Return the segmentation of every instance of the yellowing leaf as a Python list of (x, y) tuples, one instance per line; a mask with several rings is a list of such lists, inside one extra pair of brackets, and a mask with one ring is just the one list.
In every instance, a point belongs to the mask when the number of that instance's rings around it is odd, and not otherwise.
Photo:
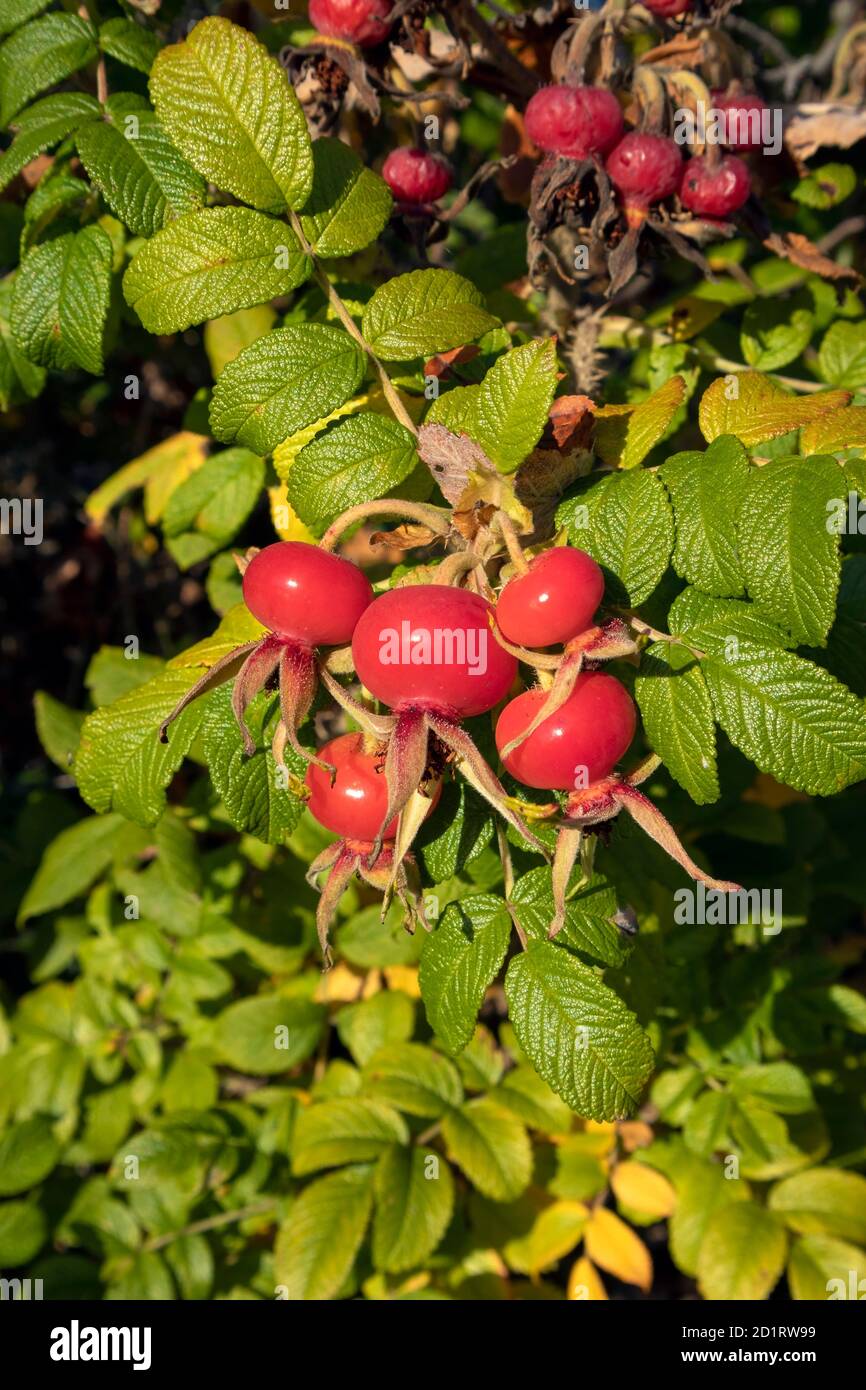
[(632, 1161), (627, 1161), (616, 1166), (611, 1173), (610, 1185), (618, 1201), (635, 1212), (658, 1219), (670, 1216), (676, 1205), (676, 1194), (674, 1188), (663, 1175), (645, 1164)]
[(207, 322), (204, 329), (204, 344), (214, 379), (218, 378), (223, 368), (243, 350), (269, 330), (276, 320), (277, 314), (270, 304), (262, 304), (248, 308), (243, 308)]
[(384, 973), (389, 990), (399, 990), (413, 998), (420, 999), (421, 995), (419, 983), (419, 971), (417, 966), (402, 965), (398, 964), (384, 967)]
[(567, 1286), (567, 1299), (573, 1301), (607, 1301), (608, 1296), (604, 1285), (593, 1263), (585, 1256), (581, 1256), (575, 1263), (570, 1271)]
[(302, 541), (308, 543), (317, 543), (312, 533), (300, 519), (288, 501), (286, 483), (281, 483), (268, 489), (272, 523), (279, 538), (285, 541)]
[(353, 1002), (357, 1000), (363, 983), (363, 976), (356, 972), (343, 962), (339, 962), (333, 969), (320, 975), (313, 997), (316, 1003), (343, 1002)]
[(853, 447), (866, 446), (866, 406), (852, 406), (831, 413), (807, 425), (802, 429), (800, 438), (801, 452), (805, 455), (832, 452)]
[(262, 636), (265, 630), (250, 613), (243, 603), (239, 603), (230, 608), (213, 634), (173, 657), (168, 664), (170, 667), (181, 668), (196, 666), (210, 667), (240, 644), (253, 641)]
[(823, 391), (809, 396), (792, 396), (767, 377), (757, 372), (744, 372), (719, 378), (704, 392), (699, 409), (700, 427), (708, 443), (725, 434), (735, 435), (747, 448), (802, 427), (848, 405), (852, 393), (842, 390)]
[(653, 1274), (652, 1260), (647, 1248), (633, 1230), (614, 1213), (605, 1208), (598, 1208), (592, 1215), (585, 1232), (585, 1252), (594, 1263), (624, 1282), (636, 1285), (646, 1292), (651, 1289)]
[(618, 1135), (623, 1148), (630, 1153), (638, 1149), (648, 1147), (653, 1142), (654, 1134), (651, 1126), (641, 1120), (621, 1121), (618, 1126)]
[(541, 1211), (527, 1234), (508, 1241), (503, 1248), (503, 1253), (510, 1267), (517, 1272), (536, 1275), (557, 1262), (570, 1252), (581, 1238), (589, 1215), (588, 1208), (580, 1201), (557, 1201)]
[(128, 493), (144, 485), (145, 491), (145, 515), (148, 523), (152, 524), (159, 520), (172, 492), (204, 463), (210, 441), (207, 436), (188, 431), (181, 431), (163, 441), (122, 467), (90, 495), (85, 503), (85, 511), (96, 523), (101, 523), (111, 508)]
[(598, 454), (608, 464), (624, 469), (637, 467), (664, 435), (685, 397), (685, 381), (681, 376), (675, 375), (646, 400), (636, 405), (608, 405), (597, 409), (595, 441)]

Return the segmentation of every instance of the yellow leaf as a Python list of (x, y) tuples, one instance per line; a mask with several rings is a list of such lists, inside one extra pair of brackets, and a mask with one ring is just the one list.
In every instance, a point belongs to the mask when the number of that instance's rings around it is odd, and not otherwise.
[(393, 965), (385, 967), (383, 971), (389, 989), (401, 991), (413, 998), (421, 999), (418, 966)]
[(663, 1175), (645, 1164), (633, 1161), (625, 1161), (614, 1168), (611, 1174), (610, 1185), (618, 1201), (635, 1212), (658, 1219), (670, 1216), (676, 1207), (676, 1194), (674, 1188)]
[(666, 326), (674, 342), (687, 341), (702, 332), (726, 312), (728, 306), (724, 301), (688, 295), (680, 299), (672, 308)]
[(603, 1157), (612, 1151), (616, 1143), (616, 1131), (613, 1125), (596, 1125), (592, 1129), (588, 1123), (583, 1132), (575, 1132), (568, 1136), (568, 1146), (574, 1152), (579, 1152), (598, 1157)]
[(209, 321), (204, 327), (204, 345), (215, 381), (227, 363), (231, 361), (245, 348), (269, 331), (276, 319), (276, 312), (268, 303), (254, 307), (241, 309), (231, 314)]
[(360, 997), (364, 982), (364, 976), (354, 972), (345, 962), (340, 962), (330, 970), (320, 975), (313, 996), (315, 1001), (320, 1003), (337, 1002), (356, 1002)]
[(685, 380), (676, 374), (650, 397), (636, 405), (610, 405), (596, 409), (595, 443), (597, 452), (606, 463), (624, 469), (637, 467), (664, 435), (685, 397)]
[(268, 489), (270, 507), (273, 526), (282, 541), (301, 541), (309, 543), (317, 543), (313, 534), (300, 519), (288, 501), (287, 488), (284, 482)]
[(576, 1201), (557, 1201), (541, 1211), (527, 1234), (508, 1241), (503, 1248), (504, 1257), (512, 1270), (534, 1276), (556, 1263), (571, 1251), (581, 1238), (589, 1215), (588, 1209), (584, 1203)]
[(866, 446), (866, 406), (852, 406), (832, 413), (804, 427), (801, 432), (801, 450), (804, 455), (832, 452), (853, 447)]
[(601, 1268), (624, 1282), (636, 1285), (646, 1292), (651, 1289), (653, 1274), (652, 1261), (648, 1250), (634, 1231), (613, 1212), (605, 1208), (599, 1208), (594, 1211), (586, 1228), (584, 1240), (586, 1254)]
[(643, 1121), (633, 1120), (620, 1122), (617, 1127), (619, 1139), (624, 1149), (630, 1153), (637, 1149), (647, 1147), (653, 1142), (654, 1134), (651, 1126)]
[(757, 372), (742, 372), (719, 378), (704, 392), (699, 409), (700, 427), (708, 443), (725, 434), (737, 436), (747, 448), (802, 427), (848, 405), (852, 393), (842, 390), (829, 390), (806, 396), (796, 396), (789, 394), (767, 377)]
[(265, 631), (242, 602), (229, 609), (213, 634), (173, 657), (168, 663), (169, 667), (182, 668), (195, 666), (210, 667), (238, 646), (255, 640), (263, 635)]
[(161, 517), (168, 499), (178, 486), (204, 463), (210, 441), (207, 437), (190, 431), (181, 431), (163, 441), (122, 467), (94, 491), (85, 502), (85, 510), (92, 519), (101, 524), (110, 509), (128, 493), (145, 486), (145, 515), (148, 523), (153, 524)]
[(608, 1296), (604, 1285), (595, 1267), (587, 1257), (581, 1256), (575, 1263), (570, 1271), (567, 1286), (567, 1299), (574, 1301), (607, 1301)]

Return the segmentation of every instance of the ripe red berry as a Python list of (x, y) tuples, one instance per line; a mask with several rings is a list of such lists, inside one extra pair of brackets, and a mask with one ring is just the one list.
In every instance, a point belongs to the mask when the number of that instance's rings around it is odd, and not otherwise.
[(692, 5), (692, 0), (642, 0), (647, 9), (659, 17), (670, 18), (681, 15), (689, 11)]
[(682, 155), (677, 145), (669, 138), (657, 135), (632, 132), (624, 137), (609, 156), (605, 167), (612, 183), (622, 196), (629, 221), (639, 221), (650, 205), (670, 196), (679, 186), (682, 170)]
[(319, 33), (328, 37), (340, 39), (366, 47), (381, 43), (388, 35), (390, 26), (383, 21), (393, 7), (392, 0), (309, 0), (309, 19)]
[(480, 714), (492, 708), (508, 692), (516, 673), (517, 661), (498, 644), (490, 627), (491, 605), (478, 594), (444, 585), (411, 585), (393, 589), (377, 597), (359, 620), (352, 641), (353, 662), (359, 679), (377, 698), (398, 712), (410, 709), (429, 710), (453, 719)]
[(713, 108), (725, 114), (728, 138), (725, 142), (730, 149), (739, 152), (745, 152), (761, 149), (764, 143), (762, 131), (763, 113), (768, 109), (765, 102), (755, 93), (712, 91)]
[[(629, 747), (636, 727), (635, 706), (623, 685), (612, 676), (598, 671), (581, 673), (568, 700), (504, 759), (504, 765), (513, 776), (527, 786), (539, 789), (571, 791), (593, 784), (608, 775)], [(495, 735), (497, 747), (500, 751), (528, 727), (546, 699), (546, 692), (532, 689), (506, 704), (498, 720)]]
[(578, 159), (586, 158), (593, 154), (606, 154), (620, 139), (623, 129), (622, 111), (616, 98), (608, 89), (580, 86), (553, 85), (542, 88), (531, 96), (525, 112), (525, 127), (528, 137), (538, 148)]
[(361, 615), (373, 599), (372, 589), (365, 575), (351, 562), (311, 544), (285, 541), (272, 544), (259, 551), (249, 563), (243, 577), (243, 597), (248, 610), (271, 632), (310, 647), (338, 645), (348, 642)]
[(590, 556), (576, 548), (561, 546), (544, 551), (529, 562), (529, 572), (511, 579), (502, 590), (496, 606), (496, 617), (499, 628), (508, 641), (526, 647), (541, 647), (568, 642), (589, 627), (603, 595), (604, 579), (600, 568)]
[(393, 150), (388, 156), (383, 166), (382, 175), (397, 201), (412, 204), (423, 204), (433, 202), (442, 197), (451, 186), (453, 176), (451, 168), (441, 156), (414, 148), (403, 147)]
[(705, 156), (690, 159), (685, 167), (680, 188), (680, 198), (684, 206), (701, 217), (725, 219), (740, 209), (748, 198), (751, 190), (751, 178), (749, 170), (745, 163), (735, 155), (725, 155), (715, 168), (711, 168)]
[[(384, 772), (385, 750), (367, 750), (365, 736), (360, 733), (347, 733), (336, 738), (317, 751), (319, 758), (336, 769), (333, 782), (329, 773), (320, 765), (310, 763), (305, 780), (310, 792), (308, 807), (314, 817), (322, 826), (343, 838), (368, 843), (374, 842), (379, 833), (388, 805), (388, 788)], [(393, 840), (397, 832), (397, 816), (384, 829), (382, 839)], [(437, 782), (431, 790), (429, 811), (433, 811), (441, 792), (441, 784)]]

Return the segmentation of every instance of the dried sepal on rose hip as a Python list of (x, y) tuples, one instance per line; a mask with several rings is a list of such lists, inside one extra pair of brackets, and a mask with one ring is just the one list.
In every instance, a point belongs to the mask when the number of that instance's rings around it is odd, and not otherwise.
[[(395, 863), (395, 842), (400, 828), (397, 816), (387, 821), (388, 792), (384, 770), (386, 750), (377, 738), (361, 733), (348, 733), (335, 738), (319, 750), (320, 762), (333, 769), (333, 776), (315, 763), (308, 767), (305, 780), (309, 791), (308, 808), (319, 824), (339, 837), (310, 864), (306, 880), (315, 888), (320, 873), (330, 871), (317, 908), (317, 931), (326, 969), (332, 964), (328, 932), (340, 899), (354, 875), (387, 896), (394, 890), (404, 906), (407, 927), (412, 931), (418, 922), (427, 929), (417, 869), (408, 851)], [(416, 789), (421, 820), (436, 807), (441, 790), (441, 781), (431, 772)]]
[(279, 691), (281, 714), (273, 749), (279, 763), (286, 739), (304, 760), (312, 757), (298, 742), (297, 730), (309, 712), (318, 681), (316, 650), (347, 644), (362, 613), (373, 600), (373, 590), (363, 573), (351, 562), (309, 543), (282, 541), (259, 550), (244, 568), (242, 586), (244, 601), (251, 614), (268, 630), (262, 638), (238, 647), (215, 664), (182, 698), (160, 726), (159, 737), (165, 740), (169, 726), (192, 701), (233, 679), (232, 707), (243, 737), (245, 754), (250, 757), (256, 748), (244, 718), (247, 706), (257, 694), (275, 681)]
[[(536, 718), (545, 693), (531, 690), (508, 703), (499, 715), (495, 738), (505, 767), (517, 780), (535, 788), (568, 793), (558, 833), (553, 869), (554, 916), (548, 934), (553, 939), (564, 926), (569, 880), (587, 828), (613, 819), (623, 809), (694, 879), (720, 892), (739, 892), (739, 885), (710, 877), (693, 862), (663, 814), (636, 786), (658, 766), (656, 758), (630, 775), (618, 775), (613, 770), (632, 742), (637, 722), (633, 701), (619, 681), (604, 672), (582, 672), (570, 696), (555, 713), (538, 724)], [(558, 802), (549, 808), (550, 815), (560, 816)]]

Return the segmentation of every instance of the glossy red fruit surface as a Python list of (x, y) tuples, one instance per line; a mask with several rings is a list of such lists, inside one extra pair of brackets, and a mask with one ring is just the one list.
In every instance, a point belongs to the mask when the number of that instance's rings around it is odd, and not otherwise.
[(745, 163), (735, 155), (725, 155), (714, 169), (710, 167), (705, 156), (689, 159), (685, 167), (680, 188), (680, 198), (684, 206), (699, 216), (713, 218), (727, 218), (740, 209), (747, 200), (751, 191), (751, 178), (749, 170)]
[(642, 0), (643, 4), (654, 14), (660, 17), (669, 18), (681, 15), (690, 11), (692, 7), (692, 0)]
[[(526, 786), (540, 789), (570, 791), (582, 788), (607, 776), (629, 747), (636, 727), (635, 706), (623, 685), (614, 677), (602, 672), (584, 672), (578, 678), (573, 693), (565, 703), (503, 760), (507, 770)], [(506, 705), (498, 719), (495, 736), (497, 748), (501, 749), (528, 727), (546, 699), (546, 692), (533, 690), (520, 695)]]
[(765, 102), (755, 93), (728, 93), (721, 91), (713, 91), (712, 96), (714, 109), (724, 113), (727, 119), (727, 129), (728, 137), (725, 143), (732, 151), (745, 152), (762, 148), (764, 143), (762, 131), (762, 113), (768, 109)]
[(411, 585), (390, 590), (376, 598), (358, 622), (352, 641), (353, 662), (360, 681), (379, 699), (396, 711), (414, 707), (434, 710), (455, 718), (485, 713), (507, 694), (516, 674), (517, 661), (497, 643), (488, 621), (492, 606), (478, 594), (444, 585)]
[(398, 148), (389, 153), (382, 170), (382, 175), (397, 201), (421, 204), (435, 201), (443, 196), (451, 186), (453, 175), (450, 167), (441, 156), (413, 148)]
[(270, 631), (309, 646), (345, 644), (350, 640), (358, 619), (373, 600), (372, 589), (365, 575), (351, 562), (311, 544), (285, 541), (272, 544), (259, 551), (249, 563), (243, 577), (243, 597), (248, 610)]
[(624, 126), (621, 108), (615, 96), (608, 89), (580, 86), (552, 85), (539, 89), (530, 99), (525, 112), (525, 127), (527, 135), (538, 148), (575, 158), (585, 158), (593, 154), (606, 154), (620, 139)]
[(576, 548), (561, 546), (543, 552), (529, 561), (529, 573), (512, 578), (504, 587), (496, 604), (497, 623), (506, 639), (520, 646), (541, 647), (568, 642), (589, 627), (603, 595), (604, 579), (600, 568), (590, 556)]
[(682, 156), (678, 147), (671, 139), (662, 136), (632, 132), (624, 137), (609, 156), (605, 167), (611, 181), (622, 196), (626, 207), (644, 208), (669, 196), (678, 188), (682, 174)]
[(371, 46), (383, 41), (389, 32), (391, 26), (384, 22), (393, 7), (391, 0), (309, 0), (309, 19), (319, 33), (328, 37), (341, 39), (363, 46)]
[[(388, 806), (388, 792), (384, 770), (385, 752), (364, 752), (364, 736), (359, 733), (350, 733), (338, 737), (319, 749), (317, 756), (337, 769), (332, 786), (330, 773), (316, 764), (308, 765), (305, 780), (311, 794), (307, 804), (315, 819), (327, 829), (340, 836), (365, 841), (375, 841)], [(396, 834), (397, 824), (396, 817), (387, 827), (384, 838), (393, 838)]]

